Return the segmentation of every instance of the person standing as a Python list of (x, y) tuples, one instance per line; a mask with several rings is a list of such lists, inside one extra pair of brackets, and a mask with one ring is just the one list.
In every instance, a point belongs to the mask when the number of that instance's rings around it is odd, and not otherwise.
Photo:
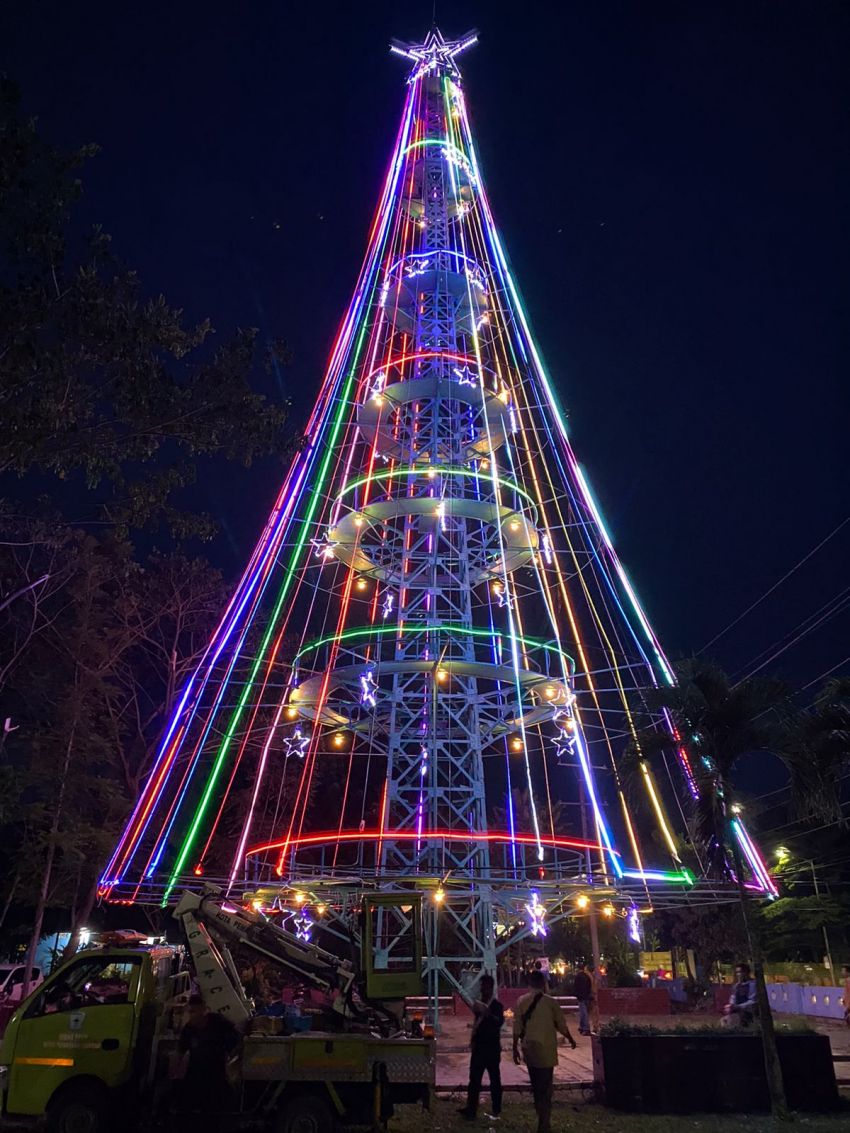
[(496, 983), (491, 975), (485, 973), (480, 979), (480, 998), (472, 1004), (475, 1017), (470, 1043), (471, 1051), (469, 1071), (469, 1082), (466, 1106), (458, 1111), (467, 1120), (475, 1120), (484, 1071), (488, 1074), (492, 1111), (487, 1117), (498, 1119), (501, 1113), (502, 1089), (500, 1068), (501, 1030), (504, 1020), (504, 1006), (494, 995)]
[(575, 976), (574, 985), (574, 993), (579, 1007), (579, 1033), (586, 1036), (591, 1034), (589, 1010), (593, 999), (593, 982), (591, 973), (592, 967), (585, 963)]
[(843, 986), (843, 991), (842, 1002), (844, 1009), (844, 1021), (846, 1026), (850, 1027), (850, 965), (843, 965), (841, 971)]
[(227, 1063), (240, 1041), (239, 1033), (234, 1025), (220, 1014), (208, 1011), (201, 995), (191, 995), (188, 1004), (188, 1020), (180, 1032), (178, 1048), (183, 1060), (182, 1077), (174, 1100), (177, 1104), (172, 1128), (179, 1128), (186, 1133), (207, 1133), (220, 1129), (227, 1112), (233, 1109), (235, 1102), (227, 1077)]
[(558, 1003), (546, 993), (546, 980), (542, 971), (531, 972), (529, 980), (531, 991), (519, 999), (514, 1012), (513, 1031), (513, 1059), (518, 1066), (524, 1057), (530, 1079), (538, 1121), (537, 1133), (550, 1133), (554, 1067), (558, 1062), (557, 1035), (562, 1034), (575, 1050), (576, 1044), (569, 1030), (564, 1013)]

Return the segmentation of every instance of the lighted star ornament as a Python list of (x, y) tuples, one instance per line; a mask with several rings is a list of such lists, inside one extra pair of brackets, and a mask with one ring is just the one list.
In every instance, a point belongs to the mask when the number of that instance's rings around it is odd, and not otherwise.
[(284, 738), (284, 750), (287, 758), (296, 755), (303, 760), (306, 753), (310, 740), (310, 736), (304, 734), (300, 726), (296, 726), (293, 732), (288, 736)]
[(440, 64), (454, 74), (458, 73), (453, 61), (457, 56), (477, 42), (477, 32), (471, 31), (459, 39), (446, 41), (438, 29), (433, 27), (422, 44), (410, 44), (393, 40), (390, 51), (417, 64), (411, 76), (411, 80), (417, 78), (422, 72), (435, 70)]
[(525, 906), (526, 911), (529, 915), (531, 932), (533, 936), (546, 936), (547, 930), (544, 920), (546, 913), (545, 907), (540, 903), (537, 891), (531, 891), (530, 900)]

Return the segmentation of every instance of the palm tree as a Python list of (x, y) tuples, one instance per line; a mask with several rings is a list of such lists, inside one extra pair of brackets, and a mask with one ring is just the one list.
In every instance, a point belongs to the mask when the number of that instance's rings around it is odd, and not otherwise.
[(811, 708), (793, 711), (788, 714), (779, 742), (778, 752), (789, 770), (793, 814), (798, 820), (848, 825), (841, 806), (841, 780), (850, 763), (850, 677), (838, 677), (825, 682)]
[(770, 678), (752, 678), (733, 685), (719, 665), (695, 657), (675, 665), (677, 684), (644, 692), (644, 705), (653, 715), (655, 721), (635, 734), (628, 762), (642, 764), (654, 755), (678, 746), (671, 736), (671, 722), (689, 755), (697, 795), (694, 799), (690, 835), (704, 860), (704, 870), (715, 877), (736, 882), (753, 963), (762, 1033), (766, 1073), (774, 1117), (789, 1118), (764, 975), (763, 957), (758, 936), (754, 929), (740, 846), (733, 825), (735, 814), (735, 781), (740, 764), (750, 755), (767, 749), (776, 750), (779, 719), (787, 717), (788, 693), (783, 685)]

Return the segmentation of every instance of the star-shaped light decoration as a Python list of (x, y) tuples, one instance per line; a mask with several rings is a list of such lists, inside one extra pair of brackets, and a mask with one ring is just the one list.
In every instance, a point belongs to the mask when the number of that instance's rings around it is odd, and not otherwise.
[(303, 760), (310, 742), (310, 737), (302, 731), (301, 726), (296, 726), (292, 733), (284, 738), (283, 742), (286, 759), (292, 756), (297, 756)]
[(634, 906), (629, 910), (628, 917), (628, 931), (630, 939), (636, 943), (641, 943), (640, 921), (638, 909)]
[(373, 669), (366, 669), (360, 676), (360, 702), (363, 706), (374, 709), (376, 706), (376, 695), (378, 688)]
[(298, 915), (294, 918), (294, 924), (296, 931), (296, 936), (304, 942), (309, 942), (314, 923), (303, 908)]
[(531, 932), (533, 936), (545, 936), (548, 931), (544, 922), (546, 911), (545, 906), (540, 903), (537, 891), (532, 890), (530, 894), (530, 900), (525, 906), (526, 911), (529, 915)]
[(454, 367), (453, 371), (458, 379), (458, 384), (463, 385), (474, 386), (478, 385), (480, 381), (477, 370), (472, 369), (467, 364), (462, 367)]
[(326, 537), (322, 538), (311, 538), (310, 542), (314, 549), (314, 556), (319, 559), (326, 560), (333, 558), (335, 543)]
[(560, 713), (555, 719), (555, 723), (558, 728), (558, 733), (555, 739), (555, 750), (556, 760), (559, 765), (564, 765), (569, 763), (574, 753), (575, 735), (575, 721), (573, 717), (565, 713)]
[(473, 30), (459, 39), (447, 41), (435, 26), (427, 35), (424, 43), (419, 44), (405, 43), (395, 40), (391, 42), (390, 49), (392, 53), (412, 61), (415, 65), (410, 77), (411, 82), (424, 72), (433, 71), (442, 68), (453, 76), (458, 76), (458, 71), (454, 61), (457, 56), (477, 43), (477, 32)]

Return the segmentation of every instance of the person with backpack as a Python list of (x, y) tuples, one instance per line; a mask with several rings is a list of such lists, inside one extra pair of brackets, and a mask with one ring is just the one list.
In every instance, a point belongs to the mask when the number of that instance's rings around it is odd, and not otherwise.
[(487, 1117), (497, 1120), (501, 1115), (502, 1089), (500, 1068), (501, 1030), (504, 1020), (504, 1006), (494, 995), (495, 981), (493, 976), (485, 973), (480, 979), (480, 999), (474, 1001), (472, 1006), (475, 1017), (470, 1042), (471, 1049), (468, 1090), (466, 1106), (458, 1111), (466, 1120), (475, 1120), (484, 1071), (488, 1074), (492, 1111)]
[(546, 980), (543, 971), (533, 971), (529, 979), (531, 991), (519, 999), (515, 1008), (513, 1026), (513, 1059), (518, 1066), (524, 1058), (528, 1070), (538, 1121), (537, 1133), (550, 1133), (554, 1067), (558, 1062), (557, 1037), (560, 1032), (575, 1050), (577, 1045), (568, 1028), (565, 1015), (559, 1004), (546, 993)]

